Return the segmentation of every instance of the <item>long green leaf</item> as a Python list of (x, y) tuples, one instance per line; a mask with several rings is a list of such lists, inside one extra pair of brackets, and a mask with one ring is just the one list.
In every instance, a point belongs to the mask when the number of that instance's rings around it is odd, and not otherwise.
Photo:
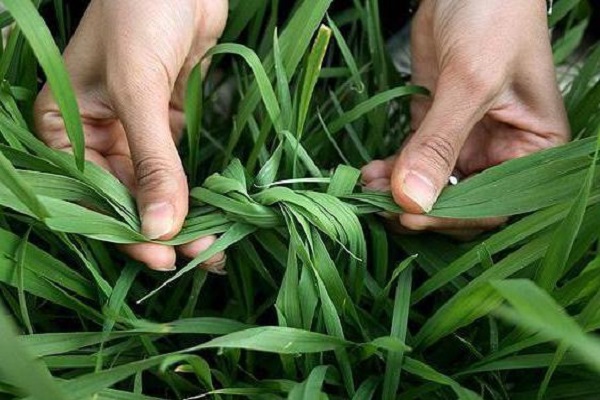
[(67, 133), (71, 142), (78, 168), (83, 171), (85, 158), (85, 147), (83, 131), (78, 105), (65, 67), (58, 49), (52, 38), (52, 35), (31, 1), (7, 0), (3, 2), (25, 35), (47, 77), (48, 82), (52, 90), (54, 98), (59, 106), (61, 111)]
[(27, 350), (18, 343), (13, 325), (2, 304), (0, 302), (0, 359), (4, 360), (0, 365), (0, 376), (24, 392), (32, 396), (33, 399), (39, 400), (48, 399), (65, 400), (69, 397), (58, 386), (44, 364), (40, 360), (36, 361)]

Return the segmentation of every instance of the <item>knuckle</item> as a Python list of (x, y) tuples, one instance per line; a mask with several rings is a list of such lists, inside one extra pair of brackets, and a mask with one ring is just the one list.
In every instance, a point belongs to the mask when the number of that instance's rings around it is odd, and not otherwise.
[(110, 73), (107, 78), (107, 91), (111, 100), (117, 104), (134, 104), (147, 92), (147, 88), (143, 81), (139, 79), (127, 79), (124, 75), (114, 74)]
[(550, 129), (541, 135), (545, 141), (542, 148), (548, 148), (555, 147), (566, 144), (570, 141), (572, 134), (568, 123), (565, 119), (565, 121), (561, 121), (554, 127)]
[(487, 96), (494, 91), (495, 82), (496, 80), (490, 70), (482, 68), (481, 66), (473, 62), (469, 62), (461, 78), (465, 87), (474, 97), (479, 98)]
[(449, 139), (443, 136), (432, 136), (419, 143), (419, 152), (423, 160), (440, 170), (445, 171), (451, 170), (454, 167), (455, 161), (458, 155), (458, 151)]
[(490, 101), (501, 91), (506, 75), (501, 67), (501, 63), (493, 60), (483, 60), (482, 57), (473, 57), (472, 55), (468, 57), (458, 57), (461, 62), (451, 63), (445, 70), (443, 76), (443, 81), (449, 86), (463, 91), (471, 99), (477, 102), (485, 102)]
[(59, 122), (63, 123), (61, 115), (58, 111), (58, 107), (49, 92), (47, 84), (44, 86), (34, 101), (33, 108), (36, 126), (38, 129), (43, 131), (48, 129), (48, 125), (55, 126)]
[(39, 93), (35, 101), (33, 106), (35, 115), (36, 114), (45, 112), (48, 107), (48, 90), (46, 84)]
[(60, 113), (56, 111), (43, 110), (44, 111), (35, 116), (36, 131), (38, 135), (46, 145), (52, 148), (59, 149), (63, 148), (69, 142), (64, 131), (65, 127), (64, 122)]
[(171, 87), (171, 75), (165, 64), (159, 59), (154, 59), (148, 56), (148, 60), (144, 62), (135, 62), (128, 65), (109, 65), (110, 70), (107, 72), (106, 81), (106, 89), (110, 98), (116, 105), (129, 106), (141, 101), (148, 101), (150, 97), (154, 97), (163, 89)]
[(134, 168), (138, 187), (145, 190), (155, 190), (159, 189), (170, 190), (175, 190), (176, 185), (179, 180), (179, 176), (183, 173), (181, 166), (173, 165), (173, 163), (159, 156), (147, 156), (139, 159), (134, 162)]
[(114, 74), (108, 74), (106, 84), (106, 89), (109, 97), (112, 101), (116, 103), (120, 101), (136, 101), (131, 94), (135, 92), (131, 88), (131, 81), (126, 80), (119, 77), (115, 77)]

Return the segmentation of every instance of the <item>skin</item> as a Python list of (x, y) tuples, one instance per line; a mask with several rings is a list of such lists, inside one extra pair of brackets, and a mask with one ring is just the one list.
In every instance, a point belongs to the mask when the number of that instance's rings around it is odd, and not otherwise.
[[(225, 26), (228, 10), (227, 0), (167, 0), (155, 1), (133, 0), (92, 0), (81, 23), (63, 55), (79, 104), (84, 126), (87, 158), (110, 171), (125, 184), (136, 198), (142, 221), (142, 232), (150, 239), (170, 239), (179, 232), (188, 211), (188, 184), (175, 144), (180, 140), (184, 125), (183, 104), (185, 87), (190, 71), (216, 43)], [(68, 151), (70, 147), (59, 111), (48, 86), (44, 86), (35, 104), (37, 134), (51, 147)], [(123, 251), (155, 270), (167, 271), (175, 269), (176, 249), (170, 246), (148, 243), (121, 247)], [(193, 258), (213, 243), (216, 237), (212, 236), (178, 247), (179, 254)], [(220, 253), (204, 264), (209, 270), (218, 271), (224, 265), (224, 255)]]
[(363, 181), (370, 190), (391, 190), (396, 201), (407, 213), (398, 216), (401, 226), (414, 231), (432, 230), (460, 237), (467, 237), (495, 227), (504, 222), (502, 218), (475, 220), (441, 219), (421, 215), (430, 211), (454, 170), (466, 177), (503, 162), (567, 142), (570, 134), (565, 111), (556, 81), (548, 31), (545, 1), (497, 0), (422, 0), (413, 21), (412, 30), (413, 83), (428, 88), (432, 97), (415, 97), (411, 102), (412, 135), (396, 155), (388, 159), (374, 161), (363, 168)]

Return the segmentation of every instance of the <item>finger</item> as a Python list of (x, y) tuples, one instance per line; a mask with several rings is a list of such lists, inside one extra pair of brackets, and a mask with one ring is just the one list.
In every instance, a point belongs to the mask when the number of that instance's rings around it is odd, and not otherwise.
[[(178, 251), (186, 257), (191, 259), (195, 258), (210, 247), (217, 239), (215, 235), (210, 235), (189, 243), (179, 246)], [(224, 262), (226, 258), (224, 253), (220, 252), (201, 264), (201, 268), (202, 268), (214, 273), (221, 274), (224, 269)]]
[[(131, 57), (127, 57), (129, 64), (123, 65), (118, 61), (122, 58), (117, 57), (115, 61), (109, 64), (107, 76), (112, 77), (109, 81), (108, 89), (116, 110), (125, 130), (133, 164), (136, 185), (135, 192), (142, 221), (142, 233), (150, 239), (169, 239), (179, 232), (188, 210), (188, 192), (186, 179), (172, 135), (170, 124), (169, 105), (171, 88), (167, 74), (160, 68), (160, 64), (149, 60), (138, 59), (138, 62), (131, 63)], [(111, 71), (118, 67), (120, 71)]]
[(485, 231), (494, 229), (506, 222), (507, 218), (501, 217), (493, 218), (471, 219), (439, 218), (416, 214), (403, 214), (398, 217), (401, 225), (413, 231), (434, 231), (443, 233), (446, 232), (471, 231)]
[(446, 231), (433, 231), (435, 232), (449, 237), (455, 240), (462, 242), (469, 242), (474, 240), (481, 235), (487, 231), (483, 230), (448, 230)]
[(371, 181), (382, 178), (389, 178), (391, 175), (394, 163), (394, 158), (391, 157), (384, 160), (376, 160), (372, 161), (366, 165), (361, 169), (361, 178), (364, 183), (367, 184)]
[[(397, 203), (407, 212), (417, 214), (430, 211), (442, 190), (446, 185), (465, 141), (473, 127), (483, 116), (493, 99), (494, 90), (487, 90), (486, 86), (475, 83), (476, 90), (470, 91), (471, 82), (452, 76), (449, 78), (441, 77), (438, 85), (436, 94), (431, 107), (418, 130), (412, 136), (397, 159), (392, 172), (392, 193)], [(483, 89), (476, 89), (480, 85)]]
[(383, 177), (385, 178), (381, 178), (375, 179), (367, 183), (364, 188), (366, 192), (367, 191), (388, 192), (389, 192), (390, 188), (390, 181), (389, 177)]
[[(470, 241), (474, 239), (486, 231), (482, 229), (448, 229), (444, 230), (431, 230), (431, 232), (442, 234), (449, 237), (459, 241)], [(417, 235), (425, 232), (424, 231), (418, 230), (413, 230), (406, 227), (400, 224), (397, 218), (392, 219), (386, 219), (387, 224), (386, 225), (394, 232), (400, 235)]]
[(185, 125), (185, 115), (183, 111), (178, 109), (173, 108), (171, 103), (170, 116), (170, 128), (173, 140), (177, 144), (179, 144), (183, 138)]
[(152, 243), (141, 243), (143, 244), (125, 245), (119, 246), (121, 250), (130, 256), (130, 257), (147, 265), (150, 269), (163, 272), (175, 271), (176, 254), (173, 247), (169, 246)]
[[(390, 181), (389, 175), (382, 178), (378, 178), (370, 181), (363, 186), (363, 191), (366, 192), (372, 191), (373, 192), (390, 192)], [(397, 214), (392, 213), (388, 212), (380, 212), (376, 214), (388, 220), (393, 221), (397, 224)]]
[(208, 235), (210, 236), (203, 237), (192, 242), (188, 243), (178, 246), (178, 251), (183, 255), (188, 258), (195, 258), (203, 252), (207, 250), (216, 240), (216, 236), (212, 235)]

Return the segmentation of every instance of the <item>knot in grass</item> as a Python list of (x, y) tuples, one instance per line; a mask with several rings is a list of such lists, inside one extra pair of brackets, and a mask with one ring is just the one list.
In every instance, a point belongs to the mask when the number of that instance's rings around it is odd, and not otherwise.
[(221, 211), (230, 222), (242, 222), (263, 229), (269, 229), (289, 225), (290, 219), (300, 223), (306, 223), (317, 228), (329, 236), (338, 238), (346, 236), (344, 231), (350, 226), (358, 225), (358, 215), (386, 211), (398, 211), (389, 194), (377, 193), (353, 193), (357, 184), (358, 176), (357, 171), (348, 167), (343, 167), (344, 173), (334, 174), (328, 186), (324, 185), (325, 191), (294, 189), (282, 186), (272, 186), (253, 193), (249, 192), (247, 183), (243, 168), (236, 159), (223, 173), (213, 175), (207, 178), (201, 187), (193, 188), (190, 196), (200, 204), (207, 205)]
[(209, 205), (223, 212), (228, 220), (232, 222), (241, 222), (261, 228), (268, 229), (284, 225), (284, 220), (279, 212), (273, 207), (266, 206), (256, 201), (249, 195), (233, 191), (225, 193), (211, 190), (204, 187), (198, 187), (191, 190), (191, 197), (201, 203)]
[[(306, 262), (312, 262), (308, 250), (321, 247), (319, 254), (325, 254), (323, 236), (340, 246), (349, 256), (351, 268), (366, 264), (367, 246), (359, 215), (385, 211), (393, 212), (399, 210), (387, 193), (354, 193), (361, 172), (351, 167), (345, 166), (338, 167), (323, 191), (296, 189), (280, 186), (274, 186), (264, 189), (248, 184), (244, 169), (239, 161), (235, 160), (222, 173), (213, 175), (206, 179), (202, 186), (191, 190), (192, 208), (181, 233), (170, 244), (184, 243), (209, 234), (222, 234), (216, 242), (157, 288), (138, 301), (141, 302), (153, 295), (218, 252), (223, 251), (259, 230), (275, 230), (289, 241), (291, 248), (300, 250)], [(249, 192), (249, 188), (259, 189), (256, 193)], [(325, 262), (320, 257), (318, 262)]]

